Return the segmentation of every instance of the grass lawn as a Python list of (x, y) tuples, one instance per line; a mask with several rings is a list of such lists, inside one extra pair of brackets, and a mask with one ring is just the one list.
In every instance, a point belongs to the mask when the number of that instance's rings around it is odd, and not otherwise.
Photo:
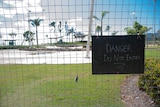
[[(37, 64), (38, 65), (0, 65), (0, 102), (0, 107), (57, 107), (112, 107), (122, 107), (124, 106), (121, 100), (120, 91), (120, 86), (124, 79), (125, 79), (126, 75), (92, 75), (91, 70), (91, 64), (73, 64), (63, 65), (65, 64), (59, 65), (44, 65), (46, 64), (41, 65)], [(77, 83), (74, 80), (78, 73), (79, 79)]]
[(146, 48), (145, 51), (145, 57), (148, 58), (160, 58), (160, 48), (156, 48), (152, 47), (154, 48)]
[[(49, 65), (42, 64), (32, 65), (16, 65), (12, 64), (8, 65), (0, 65), (0, 107), (78, 107), (122, 107), (124, 106), (121, 100), (120, 87), (122, 83), (126, 76), (127, 75), (92, 75), (91, 70), (91, 64), (67, 64), (55, 65), (57, 64)], [(145, 58), (160, 58), (160, 48), (145, 48)], [(75, 78), (78, 74), (79, 78), (77, 83), (75, 82)]]

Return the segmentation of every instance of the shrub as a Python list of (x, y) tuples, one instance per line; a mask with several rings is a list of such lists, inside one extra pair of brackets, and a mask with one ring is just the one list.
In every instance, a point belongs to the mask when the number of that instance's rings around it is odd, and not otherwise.
[(145, 73), (139, 77), (138, 85), (140, 90), (146, 91), (148, 95), (150, 95), (153, 99), (155, 102), (156, 103), (159, 105), (160, 103), (160, 60), (158, 59), (147, 59), (145, 65)]
[(0, 50), (5, 49), (22, 49), (29, 48), (29, 46), (22, 46), (18, 45), (14, 46), (6, 45), (8, 46), (0, 46)]

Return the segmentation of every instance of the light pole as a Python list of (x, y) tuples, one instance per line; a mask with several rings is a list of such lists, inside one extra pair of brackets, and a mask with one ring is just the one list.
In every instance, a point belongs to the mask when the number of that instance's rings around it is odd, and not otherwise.
[(156, 0), (154, 0), (154, 37), (152, 38), (154, 38), (153, 42), (155, 43), (153, 43), (155, 47), (156, 36), (155, 38), (156, 32)]
[(132, 19), (133, 25), (135, 21), (137, 21), (136, 13), (134, 11), (130, 14), (132, 15)]
[[(45, 20), (44, 13), (45, 9), (43, 8), (42, 8), (42, 14), (43, 26), (43, 32), (42, 33), (44, 38), (44, 18)], [(41, 42), (45, 44), (46, 42), (45, 41), (47, 40), (43, 39), (42, 38), (43, 41)]]
[(30, 32), (30, 20), (29, 22), (30, 18), (30, 12), (32, 11), (28, 10), (28, 28)]
[(70, 42), (68, 38), (69, 38), (68, 35), (68, 24), (66, 20), (65, 22), (65, 36), (67, 36), (67, 42)]
[(86, 48), (86, 58), (90, 58), (89, 54), (90, 50), (90, 40), (91, 36), (92, 24), (93, 13), (94, 7), (94, 0), (91, 0), (91, 6), (90, 10), (91, 8), (90, 13), (89, 21), (88, 32), (88, 38)]
[[(29, 38), (30, 38), (30, 15), (31, 11), (29, 9), (28, 12), (28, 26), (29, 32), (28, 34)], [(31, 42), (30, 44), (31, 40), (29, 39), (29, 47), (31, 46)]]

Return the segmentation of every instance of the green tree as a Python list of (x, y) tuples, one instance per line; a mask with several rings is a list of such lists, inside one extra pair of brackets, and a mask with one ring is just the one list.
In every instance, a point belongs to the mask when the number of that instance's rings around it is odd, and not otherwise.
[(34, 37), (35, 33), (31, 31), (27, 31), (23, 33), (24, 40), (23, 41), (21, 45), (22, 45), (24, 41), (27, 41), (29, 44), (30, 47), (32, 43), (33, 46), (33, 40), (35, 40)]
[(136, 21), (135, 21), (132, 28), (131, 27), (127, 27), (123, 29), (127, 32), (128, 35), (137, 35), (137, 33), (140, 33), (138, 34), (143, 35), (151, 29), (152, 28), (149, 28), (145, 26), (142, 25)]
[(101, 15), (101, 18), (100, 19), (96, 16), (91, 17), (97, 20), (100, 20), (101, 24), (101, 37), (103, 34), (103, 20), (107, 13), (108, 15), (109, 11), (103, 11)]
[(32, 26), (35, 27), (36, 27), (36, 37), (37, 45), (37, 49), (39, 47), (38, 42), (38, 26), (40, 26), (40, 22), (44, 20), (43, 19), (37, 18), (38, 19), (30, 20), (28, 21), (31, 22)]
[(97, 25), (95, 30), (98, 34), (98, 37), (101, 30), (101, 26), (99, 25)]

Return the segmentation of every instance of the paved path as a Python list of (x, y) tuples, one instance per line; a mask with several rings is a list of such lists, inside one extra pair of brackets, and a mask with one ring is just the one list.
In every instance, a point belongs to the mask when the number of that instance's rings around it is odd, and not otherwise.
[[(13, 49), (11, 50), (0, 50), (0, 64), (67, 64), (76, 63), (74, 64), (83, 63), (91, 63), (91, 59), (93, 58), (86, 58), (86, 51), (25, 51)], [(90, 55), (91, 57), (91, 53), (90, 51)]]

